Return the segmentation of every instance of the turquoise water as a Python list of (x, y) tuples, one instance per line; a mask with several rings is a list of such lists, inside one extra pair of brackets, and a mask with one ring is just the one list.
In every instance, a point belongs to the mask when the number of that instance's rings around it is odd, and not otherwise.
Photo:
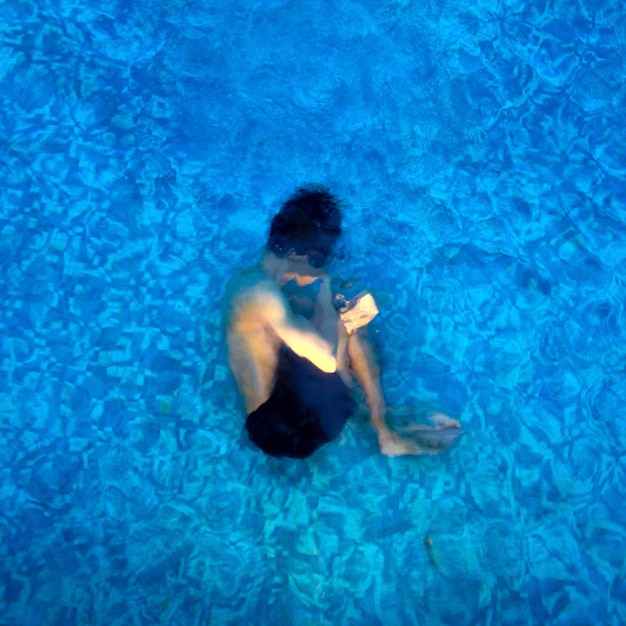
[[(625, 64), (626, 12), (620, 2), (425, 2), (398, 1), (308, 2), (66, 2), (10, 0), (2, 7), (0, 37), (0, 625), (142, 624), (623, 624), (626, 620), (625, 466), (626, 246)], [(382, 309), (375, 328), (388, 401), (400, 405), (425, 403), (461, 419), (467, 432), (457, 449), (439, 458), (384, 458), (364, 417), (355, 416), (339, 440), (304, 461), (269, 459), (251, 447), (242, 435), (243, 415), (221, 343), (219, 300), (232, 268), (256, 259), (272, 214), (296, 185), (312, 181), (324, 182), (345, 201), (346, 232), (334, 270), (357, 289), (372, 288)]]

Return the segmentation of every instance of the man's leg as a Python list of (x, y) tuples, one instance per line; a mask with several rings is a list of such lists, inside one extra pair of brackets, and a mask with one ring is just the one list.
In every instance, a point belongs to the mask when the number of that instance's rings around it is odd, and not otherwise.
[(245, 403), (247, 414), (251, 413), (269, 399), (273, 388), (278, 359), (279, 344), (273, 334), (263, 329), (259, 329), (255, 331), (243, 333), (231, 330), (227, 337), (229, 364)]

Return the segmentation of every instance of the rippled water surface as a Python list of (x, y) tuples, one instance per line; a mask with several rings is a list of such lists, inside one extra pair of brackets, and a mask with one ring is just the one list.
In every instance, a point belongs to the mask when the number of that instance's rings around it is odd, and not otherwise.
[[(368, 2), (158, 2), (14, 0), (3, 5), (0, 27), (0, 625), (143, 624), (621, 624), (626, 622), (625, 509), (626, 295), (625, 10), (618, 0), (579, 2)], [(460, 419), (467, 432), (456, 450), (437, 458), (384, 458), (365, 417), (354, 417), (340, 438), (303, 462), (263, 457), (242, 436), (243, 415), (221, 343), (219, 301), (232, 268), (257, 258), (272, 214), (295, 186), (311, 180), (325, 183), (344, 200), (346, 232), (333, 270), (355, 290), (372, 288), (382, 311), (374, 327), (389, 404), (442, 410)]]

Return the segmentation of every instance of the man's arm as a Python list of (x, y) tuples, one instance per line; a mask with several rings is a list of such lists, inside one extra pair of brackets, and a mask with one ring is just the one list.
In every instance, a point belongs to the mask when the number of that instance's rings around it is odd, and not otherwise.
[(330, 280), (327, 276), (323, 278), (316, 302), (316, 313), (313, 321), (316, 327), (324, 337), (335, 337), (337, 341), (337, 358), (340, 374), (345, 377), (349, 367), (363, 390), (366, 402), (370, 410), (371, 423), (377, 432), (383, 453), (390, 447), (390, 443), (399, 437), (388, 428), (385, 418), (386, 407), (380, 381), (380, 370), (372, 348), (364, 335), (365, 328), (349, 336), (332, 303), (332, 294)]
[(422, 454), (423, 451), (414, 439), (403, 437), (390, 430), (386, 421), (386, 406), (380, 381), (380, 370), (373, 351), (369, 343), (360, 330), (348, 337), (348, 354), (350, 361), (350, 366), (359, 384), (364, 392), (366, 402), (370, 410), (370, 417), (372, 425), (377, 432), (378, 438), (382, 453), (388, 456), (413, 455)]
[(386, 408), (380, 380), (380, 370), (372, 349), (370, 345), (360, 332), (348, 336), (347, 348), (351, 368), (364, 393), (366, 402), (370, 410), (371, 421), (379, 436), (385, 436), (389, 430), (385, 421), (385, 414)]

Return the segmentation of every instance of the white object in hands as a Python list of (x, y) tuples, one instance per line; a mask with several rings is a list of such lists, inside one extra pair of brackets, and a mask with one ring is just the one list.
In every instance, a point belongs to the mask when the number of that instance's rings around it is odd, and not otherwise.
[(354, 334), (358, 329), (367, 325), (379, 312), (375, 301), (372, 295), (368, 292), (362, 292), (349, 301), (346, 306), (339, 309), (339, 314), (345, 329), (348, 335)]

